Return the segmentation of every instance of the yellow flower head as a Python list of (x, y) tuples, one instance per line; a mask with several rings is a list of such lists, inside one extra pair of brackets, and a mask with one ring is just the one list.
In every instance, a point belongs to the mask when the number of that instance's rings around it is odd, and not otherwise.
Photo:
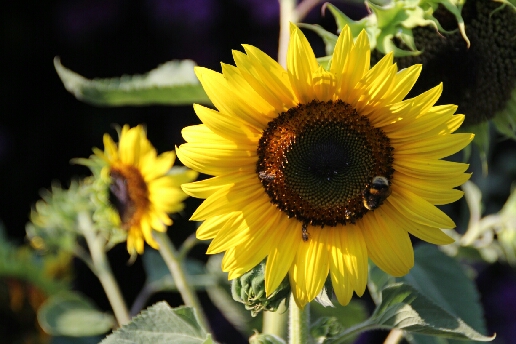
[(329, 274), (338, 301), (345, 306), (354, 292), (361, 296), (366, 288), (368, 256), (382, 269), (395, 277), (406, 274), (414, 264), (413, 250), (408, 233), (433, 244), (447, 244), (453, 241), (439, 229), (455, 227), (454, 222), (434, 205), (451, 203), (462, 197), (462, 192), (453, 188), (468, 180), (467, 165), (439, 160), (464, 148), (473, 138), (473, 134), (453, 134), (464, 120), (464, 115), (454, 115), (456, 105), (434, 106), (442, 91), (442, 84), (412, 99), (403, 100), (418, 78), (422, 67), (418, 65), (399, 71), (390, 53), (370, 69), (370, 50), (367, 35), (363, 31), (354, 42), (348, 26), (341, 31), (328, 71), (319, 65), (307, 40), (301, 31), (292, 24), (286, 70), (256, 47), (244, 45), (245, 53), (233, 52), (236, 66), (222, 64), (222, 74), (203, 68), (197, 68), (196, 73), (205, 90), (218, 111), (195, 105), (195, 112), (204, 124), (183, 128), (184, 143), (176, 151), (182, 162), (193, 169), (215, 177), (182, 186), (188, 195), (206, 199), (193, 215), (191, 220), (204, 221), (197, 231), (198, 239), (213, 239), (207, 252), (211, 254), (225, 252), (222, 267), (233, 280), (266, 259), (265, 282), (267, 295), (271, 294), (288, 274), (296, 302), (301, 307), (316, 297)]
[(182, 201), (188, 196), (180, 188), (181, 183), (190, 182), (197, 177), (197, 173), (189, 170), (175, 174), (169, 173), (174, 163), (175, 153), (171, 151), (158, 156), (156, 151), (147, 138), (144, 128), (140, 125), (133, 128), (125, 125), (120, 132), (118, 146), (108, 134), (104, 134), (104, 151), (94, 148), (94, 153), (102, 159), (106, 164), (101, 173), (103, 177), (110, 179), (110, 201), (116, 209), (119, 215), (122, 228), (127, 230), (127, 250), (131, 254), (144, 252), (144, 241), (154, 248), (158, 248), (158, 244), (153, 240), (152, 230), (164, 232), (173, 222), (167, 214), (181, 211), (183, 207)]

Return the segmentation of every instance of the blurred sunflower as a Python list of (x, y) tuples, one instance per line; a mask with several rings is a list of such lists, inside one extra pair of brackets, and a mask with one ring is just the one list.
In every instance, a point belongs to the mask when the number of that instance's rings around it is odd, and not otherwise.
[(452, 103), (458, 105), (458, 111), (466, 115), (465, 123), (467, 129), (476, 133), (475, 141), (481, 149), (481, 155), (484, 160), (489, 141), (488, 121), (492, 121), (498, 131), (507, 137), (516, 138), (516, 0), (418, 0), (409, 2), (402, 0), (393, 0), (386, 4), (376, 0), (370, 0), (365, 3), (371, 11), (370, 15), (357, 22), (351, 20), (333, 6), (328, 7), (336, 19), (339, 26), (349, 25), (367, 30), (374, 48), (371, 59), (373, 63), (380, 60), (386, 53), (394, 52), (396, 62), (399, 68), (405, 68), (414, 64), (423, 64), (425, 67), (419, 79), (408, 96), (413, 96), (418, 94), (439, 82), (443, 82), (446, 86), (437, 104)]
[(188, 196), (180, 188), (181, 183), (190, 182), (197, 177), (197, 173), (187, 169), (175, 174), (170, 172), (175, 159), (175, 153), (171, 151), (158, 156), (156, 151), (147, 138), (144, 128), (140, 125), (132, 128), (126, 125), (120, 131), (118, 146), (108, 134), (104, 134), (104, 151), (94, 148), (95, 155), (104, 161), (104, 165), (101, 172), (101, 176), (109, 181), (109, 201), (116, 209), (119, 215), (121, 227), (127, 231), (127, 249), (130, 254), (143, 253), (145, 241), (153, 248), (158, 248), (158, 244), (153, 240), (152, 230), (164, 232), (173, 222), (167, 214), (181, 211), (183, 207), (182, 201)]
[(177, 149), (177, 155), (186, 166), (215, 178), (183, 185), (183, 191), (192, 196), (206, 199), (193, 215), (191, 220), (204, 221), (196, 232), (199, 239), (213, 239), (208, 249), (209, 255), (225, 251), (221, 268), (229, 273), (229, 280), (239, 277), (266, 258), (265, 287), (267, 295), (273, 293), (287, 274), (297, 304), (301, 307), (318, 296), (329, 274), (338, 301), (345, 306), (350, 300), (354, 291), (361, 296), (366, 288), (368, 256), (383, 270), (395, 276), (405, 275), (415, 263), (409, 233), (433, 244), (447, 244), (453, 241), (438, 228), (454, 228), (454, 222), (434, 205), (451, 203), (462, 197), (462, 192), (453, 188), (468, 180), (467, 164), (439, 160), (464, 148), (473, 138), (472, 134), (453, 134), (464, 120), (464, 115), (454, 115), (456, 105), (433, 106), (442, 92), (442, 84), (414, 98), (403, 100), (418, 78), (422, 66), (416, 65), (398, 72), (391, 53), (370, 69), (370, 45), (365, 31), (359, 34), (355, 44), (350, 30), (346, 25), (338, 38), (328, 71), (319, 65), (308, 41), (298, 28), (292, 24), (286, 70), (259, 49), (244, 44), (245, 53), (233, 52), (236, 66), (222, 64), (222, 74), (203, 68), (197, 68), (196, 73), (217, 111), (196, 104), (193, 109), (204, 124), (183, 128), (183, 136), (186, 142)]

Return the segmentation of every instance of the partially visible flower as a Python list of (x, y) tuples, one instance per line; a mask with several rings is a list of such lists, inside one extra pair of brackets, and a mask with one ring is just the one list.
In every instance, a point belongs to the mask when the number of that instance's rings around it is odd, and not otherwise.
[(153, 248), (159, 248), (152, 235), (153, 230), (164, 232), (173, 223), (168, 214), (181, 211), (184, 207), (182, 202), (187, 196), (180, 188), (181, 184), (192, 181), (197, 177), (197, 173), (193, 171), (179, 168), (171, 171), (175, 158), (175, 153), (172, 151), (164, 153), (158, 156), (156, 151), (147, 138), (143, 126), (139, 125), (133, 128), (126, 125), (120, 131), (118, 144), (114, 142), (108, 134), (104, 134), (104, 152), (94, 147), (94, 154), (105, 162), (100, 173), (102, 178), (109, 181), (109, 200), (119, 214), (121, 227), (127, 231), (127, 249), (130, 254), (143, 253), (145, 241)]
[(365, 1), (372, 11), (370, 15), (357, 22), (352, 21), (334, 7), (329, 7), (340, 25), (348, 24), (358, 28), (366, 28), (375, 49), (371, 56), (371, 62), (377, 62), (388, 52), (393, 52), (398, 67), (406, 68), (415, 64), (422, 64), (424, 68), (419, 79), (408, 96), (414, 96), (440, 82), (446, 85), (437, 104), (457, 103), (459, 112), (465, 114), (465, 125), (471, 126), (466, 130), (472, 130), (478, 133), (475, 140), (481, 149), (481, 153), (486, 152), (489, 135), (487, 125), (487, 121), (492, 119), (498, 131), (509, 137), (516, 138), (516, 0), (418, 0), (414, 1), (394, 0), (384, 5), (376, 5), (374, 0)]
[(235, 66), (222, 64), (222, 74), (203, 68), (196, 68), (196, 74), (217, 110), (195, 105), (194, 110), (204, 124), (184, 128), (182, 133), (187, 142), (177, 149), (178, 156), (186, 166), (215, 177), (182, 186), (189, 195), (206, 199), (193, 215), (191, 220), (204, 221), (196, 232), (199, 239), (213, 239), (208, 250), (209, 255), (225, 251), (222, 266), (231, 279), (238, 278), (266, 258), (265, 275), (266, 297), (272, 295), (288, 274), (295, 301), (301, 307), (319, 295), (329, 275), (338, 301), (345, 306), (355, 292), (361, 296), (366, 289), (368, 257), (390, 275), (403, 276), (413, 267), (414, 256), (409, 233), (434, 244), (447, 244), (454, 241), (439, 229), (452, 228), (455, 223), (435, 206), (457, 201), (463, 193), (453, 188), (469, 180), (468, 165), (440, 160), (466, 147), (473, 138), (472, 134), (453, 134), (463, 122), (464, 115), (455, 115), (456, 105), (434, 106), (442, 91), (441, 84), (415, 97), (403, 100), (418, 78), (422, 66), (418, 65), (399, 71), (390, 53), (374, 66), (370, 67), (370, 47), (366, 33), (362, 32), (354, 42), (350, 27), (344, 27), (337, 41), (330, 65), (325, 69), (318, 62), (304, 34), (292, 25), (286, 70), (259, 49), (244, 44), (245, 53), (234, 51)]

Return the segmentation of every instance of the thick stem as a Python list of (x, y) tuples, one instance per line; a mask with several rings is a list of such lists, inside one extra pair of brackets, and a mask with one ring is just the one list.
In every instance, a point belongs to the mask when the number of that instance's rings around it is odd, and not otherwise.
[(280, 304), (280, 306), (275, 312), (263, 311), (263, 320), (262, 333), (275, 335), (281, 338), (284, 338), (286, 334), (287, 316), (285, 301)]
[(79, 214), (78, 220), (79, 226), (84, 236), (90, 252), (92, 264), (92, 270), (98, 278), (105, 292), (110, 303), (119, 326), (122, 326), (130, 322), (130, 319), (128, 310), (117, 283), (114, 277), (105, 253), (105, 240), (96, 233), (93, 224), (89, 215), (83, 212)]
[(295, 10), (296, 6), (296, 0), (279, 0), (280, 10), (280, 31), (279, 38), (278, 57), (278, 61), (285, 69), (286, 65), (286, 61), (288, 46), (290, 35), (290, 22), (297, 23), (298, 21)]
[(159, 246), (159, 251), (163, 258), (173, 278), (177, 288), (181, 295), (186, 306), (192, 307), (196, 311), (200, 324), (209, 332), (210, 330), (208, 321), (201, 307), (196, 294), (188, 283), (187, 279), (178, 257), (178, 253), (166, 233), (164, 232), (153, 231), (153, 236)]
[(386, 338), (384, 342), (384, 344), (398, 344), (403, 338), (403, 331), (399, 329), (392, 329), (389, 334)]
[(308, 304), (302, 309), (298, 308), (292, 293), (291, 295), (289, 305), (289, 344), (303, 344), (310, 343), (309, 330), (309, 325), (310, 321), (309, 312), (310, 305)]

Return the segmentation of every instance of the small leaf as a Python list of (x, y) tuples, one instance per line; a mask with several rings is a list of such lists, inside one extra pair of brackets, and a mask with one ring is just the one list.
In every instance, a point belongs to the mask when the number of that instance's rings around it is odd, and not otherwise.
[(207, 104), (211, 103), (194, 73), (195, 64), (192, 60), (170, 61), (143, 75), (123, 76), (118, 78), (98, 79), (90, 80), (66, 68), (61, 63), (57, 56), (54, 60), (54, 66), (66, 89), (78, 99), (91, 104), (101, 106), (156, 105), (186, 105), (194, 103)]
[(160, 302), (145, 310), (137, 316), (128, 324), (117, 330), (102, 341), (101, 344), (117, 344), (121, 343), (144, 344), (167, 344), (171, 343), (192, 344), (209, 344), (214, 343), (210, 336), (200, 325), (193, 309), (189, 307), (181, 307), (173, 309), (165, 302)]
[(92, 336), (108, 332), (114, 325), (114, 321), (113, 317), (96, 309), (91, 302), (79, 294), (69, 292), (65, 293), (61, 293), (50, 298), (41, 306), (38, 312), (38, 321), (44, 331), (54, 336), (68, 336), (75, 337)]
[(456, 317), (435, 304), (416, 290), (412, 286), (401, 283), (386, 287), (382, 292), (382, 302), (374, 312), (369, 322), (378, 328), (385, 328), (389, 329), (396, 328), (410, 332), (457, 339), (470, 339), (480, 341), (489, 341), (495, 338), (481, 335), (469, 326), (460, 318)]

